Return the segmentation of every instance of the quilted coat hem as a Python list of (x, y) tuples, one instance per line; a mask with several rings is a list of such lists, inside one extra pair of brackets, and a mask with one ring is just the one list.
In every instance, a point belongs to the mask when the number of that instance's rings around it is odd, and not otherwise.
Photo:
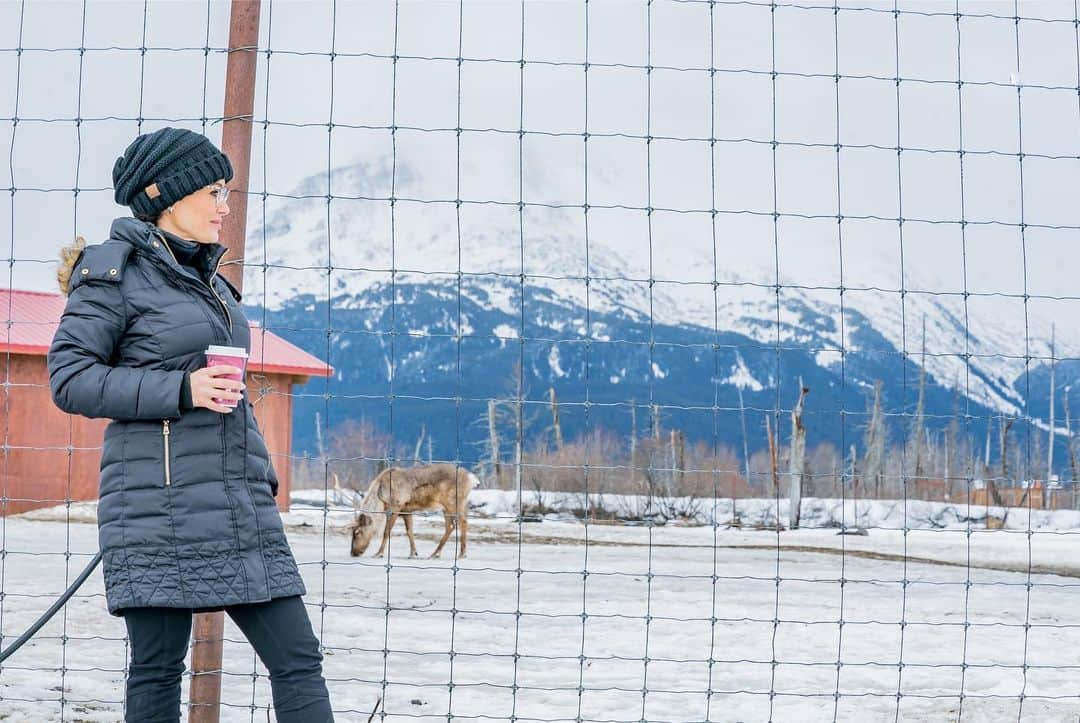
[(236, 553), (227, 543), (215, 542), (161, 546), (146, 546), (108, 551), (103, 555), (106, 600), (109, 613), (119, 616), (126, 608), (161, 607), (195, 609), (264, 602), (272, 599), (306, 594), (306, 589), (284, 535), (266, 535), (263, 542), (268, 584), (258, 586), (257, 592), (251, 591), (247, 579), (252, 571), (248, 570), (242, 555)]

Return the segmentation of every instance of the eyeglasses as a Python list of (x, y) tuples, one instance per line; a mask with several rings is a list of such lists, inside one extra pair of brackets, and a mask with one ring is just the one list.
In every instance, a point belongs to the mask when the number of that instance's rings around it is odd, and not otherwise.
[(227, 186), (222, 186), (210, 191), (215, 198), (215, 206), (219, 209), (226, 205), (230, 190)]

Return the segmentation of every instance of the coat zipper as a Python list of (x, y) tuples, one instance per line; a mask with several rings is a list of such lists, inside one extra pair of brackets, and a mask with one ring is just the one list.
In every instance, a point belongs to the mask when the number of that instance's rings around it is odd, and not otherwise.
[(164, 442), (164, 460), (165, 486), (171, 486), (171, 462), (170, 439), (170, 422), (167, 419), (163, 421), (162, 433)]
[(220, 266), (224, 256), (224, 254), (219, 258), (214, 271), (211, 276), (209, 286), (211, 291), (220, 303), (224, 311), (229, 327), (229, 334), (232, 335), (232, 319), (227, 305), (214, 288), (212, 283), (218, 274)]
[[(224, 252), (218, 260), (214, 271), (210, 278), (210, 282), (206, 284), (223, 309), (228, 325), (228, 332), (231, 337), (232, 334), (232, 318), (227, 305), (214, 288), (213, 285), (214, 278), (218, 275), (221, 263), (224, 256)], [(158, 234), (163, 244), (178, 265), (181, 265), (166, 240), (162, 235)]]

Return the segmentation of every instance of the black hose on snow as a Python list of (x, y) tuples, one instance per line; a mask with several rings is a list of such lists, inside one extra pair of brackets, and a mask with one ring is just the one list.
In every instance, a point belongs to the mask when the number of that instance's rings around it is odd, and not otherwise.
[(4, 661), (30, 639), (41, 627), (45, 625), (82, 585), (100, 562), (103, 554), (99, 550), (86, 567), (80, 574), (43, 615), (15, 641), (0, 652), (0, 664)]

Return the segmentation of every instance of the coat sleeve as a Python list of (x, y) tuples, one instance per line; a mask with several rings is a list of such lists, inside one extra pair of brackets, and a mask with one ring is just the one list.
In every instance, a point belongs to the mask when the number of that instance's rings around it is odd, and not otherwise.
[(72, 291), (49, 350), (47, 359), (52, 397), (56, 405), (65, 412), (93, 418), (101, 417), (124, 421), (176, 418), (180, 416), (180, 395), (185, 372), (147, 369), (115, 365), (114, 354), (127, 326), (126, 307), (119, 284), (110, 282), (78, 284)]

